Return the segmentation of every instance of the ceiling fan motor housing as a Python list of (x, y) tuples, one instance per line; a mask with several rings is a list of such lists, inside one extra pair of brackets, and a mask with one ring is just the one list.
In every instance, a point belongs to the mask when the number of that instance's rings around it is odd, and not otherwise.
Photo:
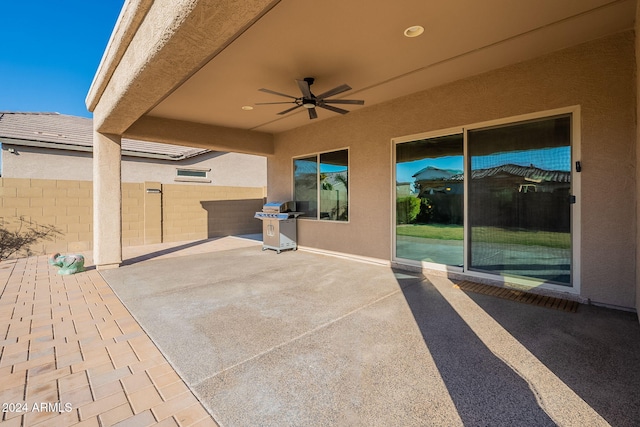
[(309, 109), (312, 108), (314, 108), (316, 105), (316, 99), (314, 98), (302, 98), (301, 103), (302, 101), (302, 106)]
[(309, 114), (309, 119), (314, 119), (318, 117), (315, 107), (318, 107), (341, 114), (345, 114), (350, 111), (328, 104), (345, 104), (364, 105), (364, 100), (332, 99), (325, 99), (352, 89), (346, 84), (341, 85), (334, 88), (317, 96), (310, 91), (310, 86), (314, 83), (315, 79), (311, 77), (307, 77), (302, 80), (296, 80), (299, 88), (302, 93), (302, 97), (296, 97), (286, 94), (263, 88), (259, 89), (260, 91), (293, 99), (293, 101), (285, 102), (280, 102), (258, 103), (258, 105), (292, 103), (296, 105), (277, 114), (284, 115), (298, 108), (303, 107), (307, 109)]

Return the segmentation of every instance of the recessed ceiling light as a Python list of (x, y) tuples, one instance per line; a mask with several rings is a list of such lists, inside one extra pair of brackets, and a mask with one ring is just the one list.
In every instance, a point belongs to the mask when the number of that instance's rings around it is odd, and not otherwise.
[(420, 36), (424, 31), (424, 27), (417, 25), (416, 26), (412, 26), (404, 30), (404, 35), (411, 38)]
[(241, 106), (242, 110), (249, 111), (254, 109), (254, 107), (249, 105), (244, 105), (246, 106)]

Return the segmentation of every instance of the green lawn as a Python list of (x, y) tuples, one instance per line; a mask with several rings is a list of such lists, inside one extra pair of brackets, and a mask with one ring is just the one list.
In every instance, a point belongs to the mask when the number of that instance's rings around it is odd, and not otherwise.
[[(472, 240), (477, 242), (500, 243), (508, 243), (532, 246), (541, 246), (555, 248), (570, 249), (570, 233), (538, 231), (515, 230), (496, 227), (475, 227), (473, 230)], [(397, 225), (397, 235), (446, 240), (463, 240), (463, 227), (458, 225), (417, 224), (413, 225)]]
[(463, 227), (456, 225), (437, 225), (431, 224), (427, 225), (417, 224), (411, 224), (407, 225), (397, 225), (397, 235), (436, 239), (447, 240), (463, 240)]

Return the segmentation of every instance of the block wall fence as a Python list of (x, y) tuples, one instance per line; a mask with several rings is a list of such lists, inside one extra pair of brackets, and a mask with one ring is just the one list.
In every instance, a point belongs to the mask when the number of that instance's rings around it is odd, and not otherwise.
[[(261, 222), (253, 217), (254, 212), (261, 209), (266, 196), (266, 187), (203, 186), (192, 184), (162, 184), (156, 182), (122, 183), (122, 246), (132, 246), (156, 243), (203, 239), (233, 234), (261, 233)], [(0, 178), (0, 224), (8, 229), (15, 227), (16, 220), (23, 217), (26, 222), (55, 226), (62, 234), (54, 240), (37, 243), (30, 248), (33, 254), (80, 252), (92, 249), (93, 233), (93, 218), (92, 181), (56, 180), (10, 178)]]

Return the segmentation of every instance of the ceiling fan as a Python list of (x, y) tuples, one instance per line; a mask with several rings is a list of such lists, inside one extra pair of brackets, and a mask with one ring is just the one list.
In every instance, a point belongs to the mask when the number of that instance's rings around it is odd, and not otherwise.
[(363, 105), (365, 101), (361, 100), (335, 99), (325, 99), (352, 89), (346, 84), (341, 85), (316, 96), (311, 92), (310, 87), (314, 82), (314, 78), (308, 77), (301, 80), (296, 80), (302, 95), (301, 97), (296, 97), (271, 90), (263, 88), (259, 89), (260, 91), (293, 99), (293, 101), (274, 102), (256, 103), (256, 105), (285, 104), (293, 103), (297, 105), (293, 107), (278, 113), (278, 115), (283, 115), (288, 113), (301, 107), (308, 109), (309, 118), (314, 119), (318, 117), (315, 107), (319, 107), (341, 114), (345, 114), (350, 111), (336, 107), (330, 104), (340, 104)]

